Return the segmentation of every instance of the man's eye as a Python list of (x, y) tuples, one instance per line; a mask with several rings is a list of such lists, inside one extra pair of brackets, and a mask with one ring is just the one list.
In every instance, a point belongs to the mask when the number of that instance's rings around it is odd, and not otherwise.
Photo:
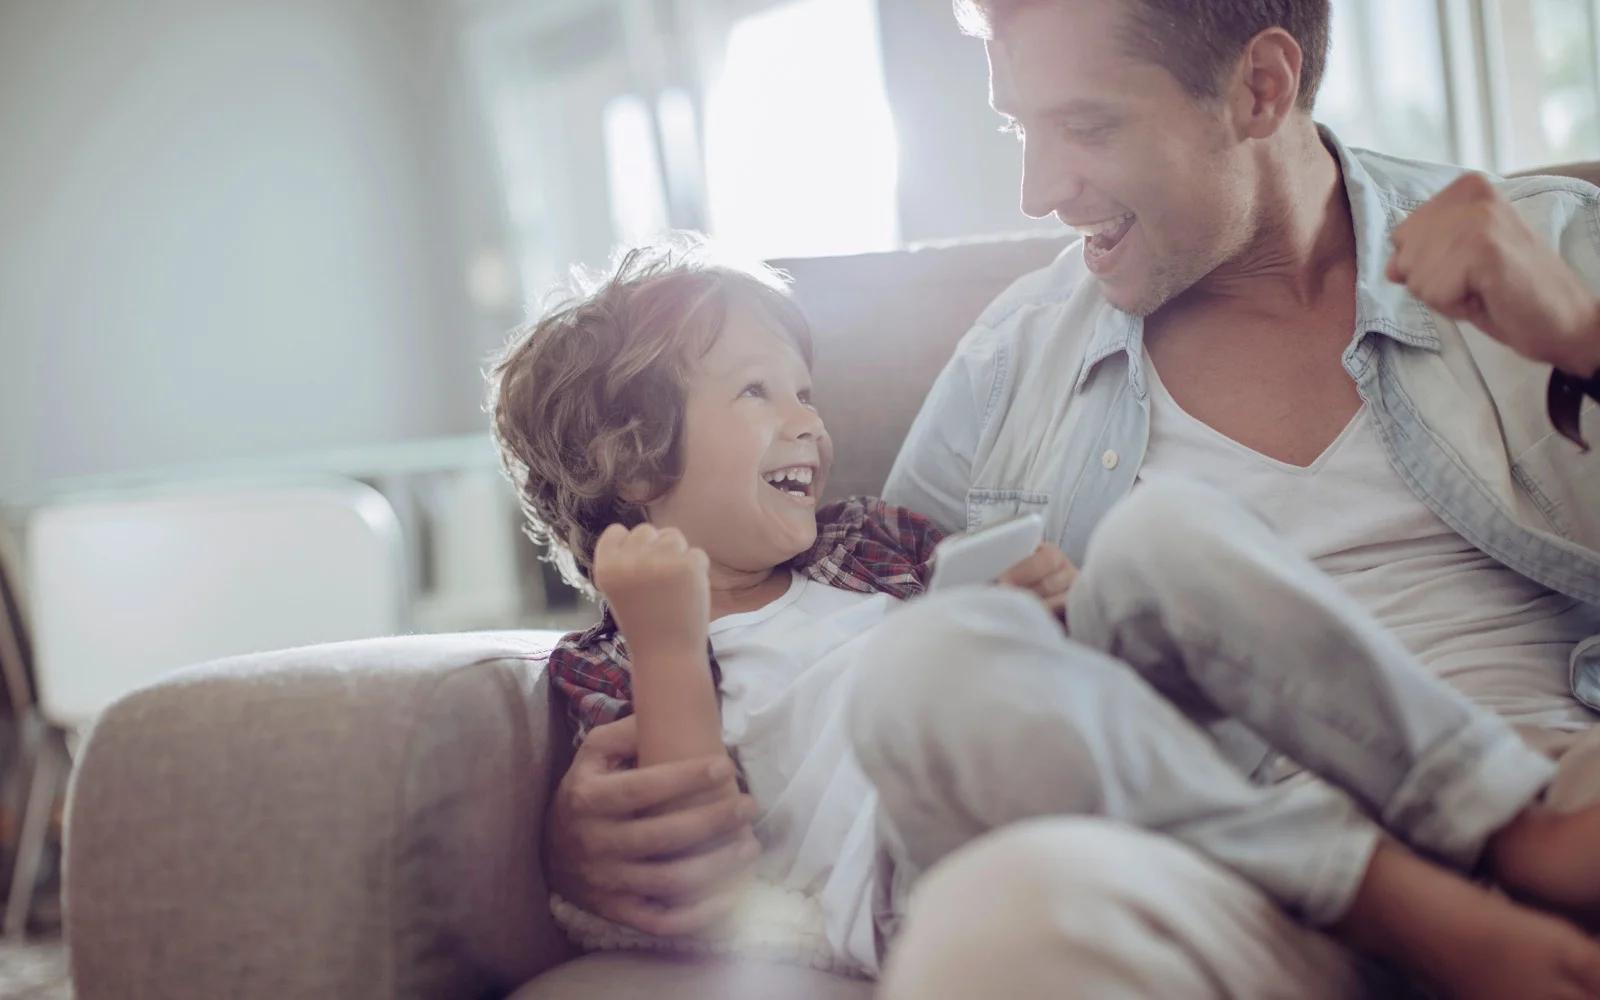
[(766, 398), (767, 394), (765, 383), (757, 381), (747, 385), (740, 391), (739, 398), (751, 397), (752, 398)]
[(1111, 125), (1095, 125), (1093, 126), (1067, 126), (1063, 128), (1063, 132), (1068, 139), (1072, 141), (1087, 143), (1099, 142), (1109, 138), (1114, 130)]

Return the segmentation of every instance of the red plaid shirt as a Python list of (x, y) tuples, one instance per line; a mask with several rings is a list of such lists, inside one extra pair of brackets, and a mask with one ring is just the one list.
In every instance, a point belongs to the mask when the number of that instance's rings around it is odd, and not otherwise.
[[(824, 585), (861, 593), (885, 593), (902, 600), (923, 593), (931, 571), (932, 553), (942, 534), (927, 518), (874, 498), (850, 498), (817, 510), (818, 536), (812, 547), (789, 562), (790, 569)], [(555, 690), (564, 701), (576, 729), (575, 742), (581, 742), (591, 728), (624, 717), (632, 712), (629, 653), (608, 608), (600, 623), (587, 630), (566, 635), (549, 656), (549, 674)], [(721, 672), (714, 656), (707, 652), (714, 683), (720, 691)]]

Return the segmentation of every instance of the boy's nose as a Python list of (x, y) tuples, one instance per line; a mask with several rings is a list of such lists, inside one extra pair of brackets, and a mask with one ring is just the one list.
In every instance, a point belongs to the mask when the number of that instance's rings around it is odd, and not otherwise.
[(820, 416), (813, 408), (796, 404), (795, 410), (790, 414), (786, 427), (790, 435), (797, 440), (812, 440), (821, 436), (824, 431), (824, 426)]

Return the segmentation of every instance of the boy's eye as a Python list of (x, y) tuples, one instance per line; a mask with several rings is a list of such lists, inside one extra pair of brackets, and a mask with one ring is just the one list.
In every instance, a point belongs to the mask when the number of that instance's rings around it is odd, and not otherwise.
[(812, 406), (812, 393), (810, 389), (805, 389), (797, 392), (797, 398), (803, 405)]
[(763, 382), (756, 381), (745, 386), (740, 392), (739, 397), (765, 398), (767, 395), (767, 389)]

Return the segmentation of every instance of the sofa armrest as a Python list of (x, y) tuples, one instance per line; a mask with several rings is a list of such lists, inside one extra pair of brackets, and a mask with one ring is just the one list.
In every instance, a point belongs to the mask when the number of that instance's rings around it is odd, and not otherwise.
[(365, 640), (232, 658), (186, 670), (120, 701), (100, 718), (83, 747), (69, 789), (64, 887), (66, 929), (78, 997), (399, 998), (503, 996), (568, 953), (549, 915), (541, 857), (542, 814), (565, 754), (562, 724), (551, 716), (541, 653), (552, 643), (540, 633), (482, 633)]

